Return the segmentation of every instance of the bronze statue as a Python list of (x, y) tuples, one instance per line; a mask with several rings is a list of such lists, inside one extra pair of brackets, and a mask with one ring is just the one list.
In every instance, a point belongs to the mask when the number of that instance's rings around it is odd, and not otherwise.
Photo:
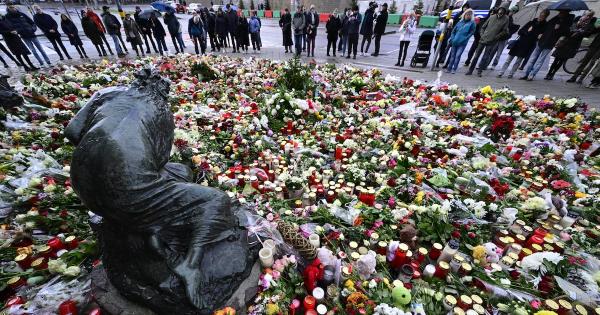
[(173, 312), (180, 314), (208, 313), (221, 306), (248, 274), (254, 262), (256, 252), (249, 248), (246, 231), (240, 228), (228, 195), (216, 189), (199, 185), (193, 182), (193, 174), (187, 166), (168, 162), (174, 135), (173, 117), (168, 104), (169, 82), (153, 71), (145, 69), (138, 73), (131, 87), (111, 87), (97, 92), (70, 122), (65, 131), (67, 138), (77, 146), (72, 158), (71, 177), (73, 188), (86, 206), (103, 219), (96, 227), (103, 250), (103, 261), (110, 280), (124, 296), (147, 306), (160, 313)]

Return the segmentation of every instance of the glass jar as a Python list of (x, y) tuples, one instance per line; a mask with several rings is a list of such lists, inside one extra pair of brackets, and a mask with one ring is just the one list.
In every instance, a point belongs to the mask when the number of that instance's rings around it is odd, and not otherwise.
[(559, 308), (560, 308), (558, 303), (552, 300), (545, 300), (544, 302), (544, 306), (547, 310), (552, 311), (556, 313), (558, 313)]
[(573, 308), (571, 303), (566, 300), (562, 299), (560, 299), (558, 300), (559, 308), (559, 312), (558, 310), (559, 315), (564, 315), (571, 314)]
[(446, 245), (443, 249), (438, 260), (438, 261), (442, 261), (449, 262), (457, 252), (459, 247), (459, 243), (457, 240), (451, 239)]
[(455, 306), (456, 306), (458, 301), (457, 300), (454, 296), (450, 295), (446, 295), (443, 301), (444, 308), (448, 311), (449, 311), (453, 310)]
[(455, 254), (450, 262), (450, 265), (452, 272), (458, 272), (459, 269), (461, 265), (464, 261), (466, 259), (459, 254)]
[(579, 215), (577, 212), (569, 212), (568, 214), (561, 218), (561, 219), (559, 222), (559, 223), (563, 228), (567, 228), (572, 226), (576, 221)]
[(444, 280), (445, 280), (449, 272), (450, 268), (449, 264), (447, 262), (443, 261), (439, 261), (436, 267), (435, 273), (434, 275), (438, 278)]
[(440, 243), (434, 243), (430, 251), (429, 252), (429, 257), (431, 261), (437, 261), (441, 254), (443, 247)]
[[(577, 315), (588, 315), (588, 311), (587, 310), (583, 305), (579, 304), (575, 306), (573, 310), (573, 313)], [(600, 308), (598, 308), (595, 313), (598, 314), (600, 314)]]
[(461, 295), (459, 299), (458, 300), (458, 305), (461, 309), (466, 310), (470, 309), (473, 303), (472, 299), (469, 296), (465, 295)]

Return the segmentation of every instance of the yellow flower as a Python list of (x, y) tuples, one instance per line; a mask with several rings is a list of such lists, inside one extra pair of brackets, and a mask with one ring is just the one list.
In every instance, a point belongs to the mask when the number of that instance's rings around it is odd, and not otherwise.
[(348, 279), (345, 283), (344, 286), (349, 289), (354, 289), (354, 282), (352, 280)]
[(213, 314), (216, 315), (235, 315), (236, 313), (235, 309), (234, 309), (231, 307), (226, 307), (220, 310), (218, 310)]
[(266, 314), (269, 315), (273, 315), (278, 314), (279, 310), (279, 307), (275, 304), (270, 303), (266, 305)]
[(541, 310), (543, 311), (539, 311), (535, 313), (533, 314), (535, 315), (559, 315), (555, 312), (553, 311)]
[(416, 196), (415, 201), (416, 203), (420, 205), (422, 202), (425, 195), (425, 192), (421, 191), (419, 191)]
[(388, 278), (383, 278), (384, 285), (385, 284), (389, 286), (390, 284), (390, 283)]
[(578, 198), (583, 198), (587, 196), (588, 195), (582, 192), (577, 191), (576, 193), (575, 191), (575, 197)]
[(481, 262), (485, 261), (486, 254), (486, 250), (484, 246), (480, 245), (479, 245), (473, 248), (473, 255), (472, 253), (473, 258), (480, 261)]
[(488, 95), (492, 95), (494, 92), (490, 85), (483, 87), (480, 91), (484, 94)]

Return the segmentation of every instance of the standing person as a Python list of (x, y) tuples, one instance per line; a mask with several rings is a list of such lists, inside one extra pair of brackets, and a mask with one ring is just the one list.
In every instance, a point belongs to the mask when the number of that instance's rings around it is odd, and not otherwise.
[[(22, 65), (13, 55), (7, 48), (7, 47), (0, 43), (0, 50), (2, 50), (7, 57), (8, 57), (19, 67), (23, 66)], [(9, 66), (4, 59), (0, 55), (0, 60), (3, 64), (5, 68), (9, 68)], [(1, 14), (0, 16), (0, 20), (4, 18)]]
[(337, 8), (330, 16), (326, 24), (327, 40), (328, 40), (327, 47), (327, 56), (330, 56), (330, 48), (332, 49), (334, 58), (336, 56), (336, 52), (337, 48), (336, 44), (338, 37), (339, 32), (342, 26), (339, 18), (337, 15)]
[[(193, 12), (193, 16), (189, 19), (188, 24), (188, 33), (192, 40), (194, 44), (196, 54), (200, 53), (205, 54), (205, 49), (202, 43), (204, 34), (204, 26), (200, 17), (197, 12)], [(200, 45), (200, 51), (199, 48), (199, 43)]]
[(111, 55), (115, 55), (114, 54), (105, 36), (106, 30), (104, 26), (101, 18), (89, 7), (87, 7), (87, 10), (86, 15), (91, 21), (95, 23), (97, 27), (100, 32), (101, 39), (106, 45), (108, 50)]
[(307, 42), (308, 51), (307, 56), (310, 57), (310, 56), (314, 57), (314, 53), (317, 33), (319, 22), (319, 16), (315, 9), (315, 5), (311, 5), (310, 10), (307, 15), (307, 19), (306, 21), (307, 25), (306, 30), (306, 36), (308, 43)]
[(296, 51), (296, 56), (299, 57), (302, 51), (302, 47), (303, 37), (306, 21), (305, 20), (305, 15), (301, 6), (298, 6), (297, 10), (294, 15), (292, 22), (294, 34), (294, 39)]
[(151, 27), (152, 31), (157, 43), (159, 50), (160, 55), (163, 55), (163, 53), (168, 54), (168, 48), (165, 40), (166, 34), (166, 32), (164, 28), (158, 18), (154, 15), (152, 15), (149, 21), (150, 22), (149, 26)]
[(285, 49), (285, 53), (292, 52), (292, 47), (293, 43), (292, 36), (292, 17), (290, 13), (288, 8), (285, 8), (284, 13), (280, 18), (279, 23), (279, 27), (281, 28), (282, 32), (283, 41), (283, 45)]
[(227, 34), (227, 21), (224, 14), (223, 9), (219, 8), (216, 15), (215, 30), (219, 43), (218, 47), (219, 52), (222, 48), (225, 52), (226, 45), (227, 46), (226, 42)]
[(182, 36), (181, 26), (178, 20), (173, 11), (169, 11), (165, 13), (163, 21), (167, 26), (168, 30), (177, 54), (181, 52), (183, 54), (185, 46)]
[(360, 23), (361, 25), (361, 17), (358, 11), (358, 6), (355, 6), (350, 17), (348, 21), (348, 41), (347, 58), (348, 60), (353, 52), (353, 59), (356, 59), (358, 42)]
[(519, 30), (519, 25), (515, 25), (513, 21), (513, 15), (518, 11), (518, 7), (514, 6), (508, 14), (509, 22), (509, 33), (499, 39), (497, 46), (494, 53), (492, 54), (493, 60), (491, 69), (493, 70), (498, 64), (500, 58), (505, 48), (508, 41), (512, 36), (515, 33)]
[[(102, 9), (103, 9), (102, 18), (107, 32), (111, 37), (113, 41), (115, 46), (115, 50), (117, 51), (117, 55), (124, 56), (128, 51), (123, 42), (121, 35), (121, 24), (116, 16), (115, 16), (109, 12), (109, 6), (103, 6)], [(120, 47), (122, 43), (123, 47)], [(125, 53), (122, 51), (125, 50)]]
[(507, 10), (504, 6), (498, 9), (498, 13), (489, 18), (482, 26), (481, 31), (481, 38), (473, 60), (466, 75), (471, 75), (483, 51), (483, 55), (479, 63), (477, 75), (481, 77), (483, 70), (485, 70), (489, 64), (495, 47), (499, 39), (505, 36), (509, 32), (508, 27), (508, 18), (506, 14)]
[(385, 32), (386, 27), (388, 19), (388, 10), (387, 12), (388, 6), (385, 2), (382, 6), (381, 12), (377, 15), (375, 24), (374, 29), (375, 46), (375, 50), (372, 56), (379, 56), (381, 38)]
[(207, 31), (211, 47), (211, 52), (215, 52), (215, 51), (220, 49), (219, 42), (216, 35), (216, 15), (213, 8), (210, 8), (210, 10), (207, 10)]
[(341, 56), (344, 56), (347, 47), (348, 39), (349, 19), (351, 14), (351, 10), (347, 8), (344, 11), (343, 17), (341, 18), (342, 26), (341, 30), (340, 31), (340, 40), (338, 46), (338, 52), (341, 52)]
[(587, 52), (580, 62), (578, 67), (571, 77), (567, 82), (571, 83), (574, 82), (581, 84), (583, 80), (590, 71), (595, 64), (596, 60), (600, 59), (600, 35), (597, 34), (600, 34), (600, 25), (591, 30), (587, 35), (588, 36), (596, 35), (589, 47)]
[(573, 23), (572, 29), (567, 37), (560, 40), (556, 43), (556, 48), (552, 54), (555, 58), (544, 80), (553, 80), (555, 74), (564, 64), (567, 60), (574, 57), (581, 46), (584, 37), (586, 37), (593, 29), (597, 19), (594, 16), (594, 11), (588, 10), (583, 16), (577, 17)]
[(64, 60), (63, 55), (60, 50), (60, 48), (68, 60), (72, 59), (66, 49), (62, 42), (60, 33), (58, 30), (58, 25), (56, 21), (49, 15), (43, 12), (39, 6), (35, 5), (33, 7), (36, 13), (32, 16), (35, 23), (40, 29), (46, 37), (50, 42), (59, 56), (60, 60)]
[(465, 62), (464, 66), (469, 66), (472, 58), (476, 50), (479, 45), (479, 42), (481, 38), (481, 28), (483, 24), (487, 21), (487, 19), (496, 13), (496, 9), (494, 8), (488, 12), (488, 16), (484, 18), (480, 19), (481, 18), (475, 18), (475, 22), (477, 26), (476, 31), (474, 35), (474, 40), (470, 47), (468, 54), (467, 60)]
[(61, 26), (62, 30), (68, 38), (71, 45), (75, 46), (75, 47), (81, 58), (89, 58), (87, 55), (82, 42), (79, 36), (79, 32), (76, 26), (64, 13), (60, 15), (61, 22)]
[[(140, 15), (142, 11), (140, 7), (136, 6), (135, 8), (134, 19), (140, 29), (146, 48), (146, 53), (149, 54), (151, 53), (150, 47), (148, 39), (149, 39), (155, 53), (158, 53), (155, 43), (152, 36), (152, 29), (151, 25), (150, 20), (142, 17)], [(167, 12), (172, 12), (171, 10)]]
[(255, 12), (254, 12), (250, 20), (249, 24), (249, 28), (251, 39), (253, 50), (254, 52), (258, 48), (259, 52), (261, 47), (260, 46), (259, 38), (260, 28), (261, 27)]
[(237, 48), (236, 42), (236, 38), (238, 23), (238, 17), (237, 12), (233, 10), (229, 3), (226, 5), (227, 11), (226, 16), (228, 33), (230, 38), (232, 49), (233, 47), (233, 53), (240, 52)]
[[(31, 61), (28, 56), (30, 52), (26, 45), (22, 41), (17, 31), (6, 17), (0, 14), (0, 32), (8, 48), (19, 62), (15, 61), (18, 67), (23, 66), (26, 71), (33, 71), (38, 69)], [(8, 68), (8, 66), (4, 61), (4, 66)]]
[(246, 18), (244, 13), (242, 12), (240, 16), (239, 15), (237, 30), (237, 39), (236, 37), (239, 52), (240, 46), (246, 53), (248, 52), (248, 48), (250, 44), (249, 35), (249, 24), (247, 19)]
[[(361, 56), (364, 56), (368, 52), (371, 42), (372, 37), (375, 18), (375, 10), (378, 5), (374, 2), (369, 2), (369, 7), (365, 12), (360, 31), (360, 35), (363, 35), (361, 46)], [(365, 43), (367, 43), (366, 50), (365, 47)]]
[(102, 31), (98, 27), (96, 23), (88, 16), (84, 10), (81, 10), (81, 15), (82, 17), (81, 22), (83, 30), (85, 34), (90, 40), (95, 47), (100, 57), (107, 56), (107, 54), (103, 44), (102, 37)]
[(473, 20), (473, 10), (467, 8), (463, 13), (461, 19), (453, 28), (449, 42), (451, 46), (451, 50), (449, 58), (448, 65), (446, 72), (455, 74), (461, 57), (471, 36), (475, 33), (476, 27), (475, 23)]
[[(43, 67), (44, 60), (48, 66), (52, 65), (48, 57), (35, 34), (37, 28), (34, 22), (28, 16), (21, 12), (13, 5), (8, 5), (8, 11), (5, 17), (6, 19), (15, 29), (34, 56)], [(38, 53), (42, 55), (43, 59), (38, 55)]]
[(573, 19), (573, 15), (570, 14), (569, 11), (561, 10), (558, 15), (549, 20), (544, 31), (540, 36), (537, 44), (529, 59), (527, 66), (525, 75), (519, 79), (524, 80), (532, 81), (537, 73), (546, 61), (548, 56), (561, 36), (568, 36)]
[[(139, 26), (137, 24), (134, 19), (131, 18), (131, 13), (126, 13), (124, 21), (123, 19), (123, 24), (126, 36), (126, 40), (130, 43), (137, 56), (139, 57), (141, 51), (142, 56), (145, 56), (143, 44)], [(138, 50), (138, 45), (140, 49)]]
[(401, 25), (398, 32), (400, 33), (400, 45), (398, 57), (398, 60), (395, 66), (403, 67), (405, 60), (407, 56), (407, 50), (409, 46), (411, 37), (416, 29), (416, 21), (415, 17), (412, 13)]
[(518, 38), (513, 46), (509, 51), (508, 57), (497, 77), (502, 77), (516, 56), (516, 59), (508, 75), (508, 78), (512, 78), (524, 59), (528, 57), (531, 54), (535, 47), (539, 37), (544, 31), (547, 24), (546, 20), (551, 11), (548, 10), (543, 10), (538, 17), (527, 23), (518, 31), (519, 38)]

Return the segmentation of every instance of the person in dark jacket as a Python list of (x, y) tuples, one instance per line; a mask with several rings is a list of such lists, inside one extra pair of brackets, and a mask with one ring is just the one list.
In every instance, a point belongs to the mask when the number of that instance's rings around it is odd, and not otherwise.
[(207, 20), (207, 31), (211, 47), (211, 51), (213, 52), (220, 49), (219, 42), (219, 41), (216, 34), (216, 15), (213, 9), (211, 8), (210, 10), (206, 9), (205, 8)]
[(115, 55), (114, 54), (107, 40), (105, 35), (106, 31), (106, 29), (103, 24), (101, 17), (97, 14), (89, 7), (88, 6), (86, 10), (87, 10), (85, 15), (94, 23), (95, 23), (100, 33), (101, 40), (103, 41), (111, 55)]
[[(51, 62), (40, 43), (35, 34), (37, 27), (33, 20), (23, 13), (19, 11), (15, 5), (8, 5), (8, 10), (5, 17), (20, 36), (23, 41), (41, 65), (43, 65), (45, 60), (47, 65), (51, 65)], [(38, 53), (42, 55), (43, 59), (38, 55)]]
[[(192, 18), (188, 22), (188, 33), (194, 43), (195, 50), (196, 54), (200, 53), (205, 54), (205, 45), (203, 44), (204, 38), (204, 26), (201, 19), (199, 14), (196, 12), (194, 12)], [(200, 45), (200, 50), (198, 49)]]
[(71, 45), (75, 47), (81, 58), (88, 58), (82, 42), (79, 36), (79, 32), (75, 24), (64, 14), (60, 14), (61, 23), (61, 27), (63, 31), (68, 38)]
[(345, 8), (343, 15), (340, 18), (342, 25), (339, 36), (340, 38), (338, 45), (338, 52), (341, 52), (341, 56), (344, 56), (346, 49), (348, 37), (348, 24), (349, 18), (351, 14), (351, 10), (349, 8)]
[[(26, 71), (39, 70), (31, 61), (28, 56), (30, 52), (26, 45), (22, 41), (17, 31), (6, 17), (0, 14), (0, 32), (8, 48), (16, 58), (19, 62), (14, 62), (19, 66), (23, 66)], [(7, 66), (5, 62), (5, 67)]]
[(581, 84), (583, 80), (586, 76), (592, 69), (596, 61), (596, 60), (600, 59), (600, 34), (600, 26), (597, 26), (590, 31), (586, 36), (589, 37), (595, 35), (594, 39), (590, 44), (587, 52), (581, 60), (578, 67), (571, 77), (567, 82), (571, 83), (574, 82)]
[(124, 43), (122, 38), (120, 28), (121, 30), (121, 24), (116, 16), (110, 13), (108, 6), (103, 6), (102, 20), (106, 28), (107, 33), (110, 35), (113, 40), (118, 56), (124, 56), (123, 49), (127, 54), (128, 51)]
[[(368, 52), (371, 43), (375, 18), (375, 11), (378, 5), (374, 2), (369, 2), (369, 8), (365, 11), (364, 16), (360, 30), (360, 35), (363, 35), (361, 46), (361, 56)], [(365, 50), (365, 42), (367, 45)]]
[(166, 54), (168, 54), (168, 48), (165, 40), (166, 34), (166, 32), (159, 19), (154, 15), (149, 19), (150, 24), (149, 24), (152, 29), (152, 31), (157, 42), (158, 48), (159, 48), (159, 52), (161, 55)]
[(107, 56), (106, 50), (105, 50), (102, 38), (102, 33), (95, 22), (88, 16), (84, 10), (81, 10), (81, 22), (82, 28), (85, 34), (90, 40), (95, 47), (100, 57)]
[[(22, 65), (13, 55), (9, 49), (1, 43), (0, 44), (0, 50), (2, 50), (6, 56), (10, 59), (19, 67), (23, 66)], [(9, 66), (4, 59), (0, 55), (0, 60), (3, 64), (5, 68), (9, 68)], [(4, 20), (4, 16), (0, 14), (0, 21), (4, 21), (3, 23), (9, 24), (8, 22)], [(21, 39), (18, 40), (22, 43)]]
[(495, 14), (496, 14), (496, 9), (494, 8), (490, 10), (489, 9), (488, 16), (484, 18), (475, 18), (476, 26), (477, 24), (476, 30), (474, 36), (474, 40), (470, 47), (467, 58), (464, 65), (469, 66), (472, 58), (479, 44), (479, 42), (481, 38), (481, 27), (484, 25), (488, 18)]
[(493, 51), (499, 39), (504, 37), (509, 31), (508, 27), (509, 21), (507, 14), (506, 16), (507, 10), (505, 7), (500, 7), (497, 13), (486, 20), (480, 31), (481, 33), (481, 38), (475, 54), (474, 59), (470, 66), (466, 75), (471, 75), (481, 55), (483, 54), (479, 63), (478, 68), (477, 75), (481, 77), (483, 70), (486, 70), (491, 60)]
[(545, 29), (541, 35), (535, 48), (531, 55), (527, 66), (525, 75), (519, 79), (532, 81), (537, 73), (546, 62), (548, 56), (558, 41), (563, 36), (568, 36), (570, 32), (570, 28), (574, 17), (569, 11), (561, 10), (558, 15), (549, 20)]
[(305, 15), (301, 6), (299, 6), (293, 17), (292, 21), (292, 25), (294, 33), (294, 39), (296, 51), (296, 56), (299, 57), (302, 51), (303, 41), (304, 30), (305, 30), (306, 19)]
[(332, 49), (334, 58), (336, 55), (336, 44), (338, 39), (338, 35), (342, 25), (340, 20), (337, 15), (337, 8), (330, 16), (326, 24), (327, 40), (328, 40), (327, 47), (327, 56), (330, 56), (330, 48)]
[(239, 20), (237, 28), (237, 35), (236, 39), (238, 47), (238, 51), (239, 53), (240, 48), (247, 53), (248, 52), (248, 48), (250, 44), (249, 33), (249, 24), (247, 18), (246, 18), (244, 13), (242, 12), (238, 20)]
[(497, 46), (493, 55), (494, 56), (491, 69), (494, 69), (498, 65), (500, 57), (501, 57), (504, 50), (509, 40), (519, 29), (519, 25), (514, 24), (513, 15), (518, 11), (518, 7), (514, 5), (510, 10), (508, 14), (509, 22), (509, 27), (508, 25), (509, 32), (503, 37), (498, 41)]
[(561, 39), (556, 43), (556, 48), (552, 54), (555, 58), (549, 69), (549, 70), (544, 80), (552, 80), (555, 74), (564, 64), (567, 60), (574, 57), (581, 46), (583, 39), (592, 31), (595, 26), (596, 20), (594, 16), (594, 11), (588, 10), (583, 16), (577, 17), (573, 23), (572, 29), (567, 37)]
[(150, 47), (148, 39), (149, 39), (155, 53), (158, 53), (154, 40), (152, 36), (152, 29), (151, 24), (149, 20), (140, 16), (142, 11), (140, 7), (136, 6), (135, 8), (134, 19), (140, 29), (141, 34), (145, 43), (146, 49), (146, 53), (149, 54), (151, 53)]
[(544, 31), (547, 23), (546, 20), (551, 11), (548, 10), (543, 10), (538, 17), (527, 23), (518, 31), (519, 38), (516, 41), (513, 47), (509, 50), (508, 57), (497, 77), (502, 77), (508, 68), (511, 62), (516, 58), (516, 60), (511, 69), (508, 75), (508, 78), (512, 78), (524, 59), (528, 57), (535, 48), (538, 38)]
[[(125, 32), (127, 41), (131, 44), (132, 48), (136, 53), (139, 58), (141, 52), (142, 56), (144, 56), (144, 50), (141, 33), (139, 27), (135, 21), (131, 16), (131, 14), (127, 13), (123, 21), (123, 25)], [(139, 46), (139, 51), (137, 50)]]
[(379, 56), (381, 38), (385, 31), (388, 19), (388, 10), (387, 12), (388, 6), (386, 2), (382, 6), (381, 12), (377, 15), (375, 25), (373, 30), (375, 39), (374, 38), (375, 46), (375, 50), (372, 56)]
[(356, 59), (358, 44), (359, 31), (361, 23), (362, 18), (358, 10), (358, 6), (355, 6), (348, 20), (348, 40), (347, 59), (349, 59), (353, 53), (353, 59)]
[(238, 45), (236, 45), (236, 37), (238, 25), (238, 16), (236, 11), (234, 11), (232, 7), (228, 4), (226, 6), (227, 11), (226, 14), (227, 27), (228, 33), (231, 43), (233, 49), (233, 53), (239, 52), (238, 48)]
[(291, 54), (293, 45), (292, 34), (292, 17), (290, 13), (288, 8), (285, 8), (284, 14), (281, 15), (279, 22), (279, 26), (282, 30), (283, 44), (286, 53), (290, 52)]
[(307, 56), (309, 57), (312, 55), (314, 58), (314, 54), (317, 32), (319, 21), (319, 14), (317, 13), (314, 5), (311, 5), (310, 11), (308, 12), (306, 22), (307, 25), (306, 30), (306, 34), (308, 51)]
[(227, 21), (224, 13), (222, 9), (220, 7), (217, 11), (216, 15), (215, 24), (215, 30), (217, 38), (219, 43), (218, 48), (219, 52), (222, 48), (224, 51), (227, 46)]
[(183, 53), (185, 47), (183, 39), (181, 30), (181, 26), (178, 20), (173, 11), (169, 11), (165, 13), (163, 20), (166, 25), (172, 40), (174, 46), (177, 53)]
[[(60, 33), (58, 30), (58, 25), (54, 19), (49, 15), (43, 12), (39, 6), (35, 5), (33, 6), (35, 13), (33, 19), (38, 28), (43, 32), (46, 37), (50, 42), (59, 56), (60, 60), (64, 60), (63, 53), (69, 60), (72, 59), (69, 54), (62, 42)], [(62, 54), (60, 49), (62, 49)]]

